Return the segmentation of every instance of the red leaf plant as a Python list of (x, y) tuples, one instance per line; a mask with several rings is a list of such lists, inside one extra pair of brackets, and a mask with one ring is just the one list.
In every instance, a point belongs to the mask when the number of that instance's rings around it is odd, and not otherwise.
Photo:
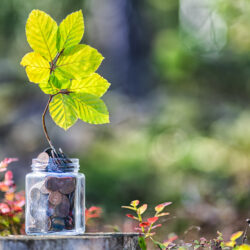
[[(17, 234), (24, 234), (23, 211), (23, 207), (25, 203), (25, 195), (23, 191), (19, 192), (16, 192), (16, 186), (13, 179), (13, 175), (12, 171), (7, 171), (4, 176), (4, 180), (0, 182), (0, 191), (4, 193), (4, 197), (0, 201), (0, 235)], [(0, 164), (0, 172), (6, 171), (9, 164), (19, 159), (15, 158), (5, 158)]]
[(93, 218), (100, 218), (102, 213), (102, 208), (100, 207), (95, 206), (91, 206), (91, 207), (87, 209), (86, 207), (85, 212), (85, 222), (87, 226)]
[(155, 224), (159, 219), (160, 217), (169, 215), (169, 213), (167, 212), (163, 212), (164, 208), (172, 204), (171, 202), (167, 202), (160, 204), (155, 207), (155, 213), (153, 217), (150, 217), (145, 220), (142, 218), (142, 214), (147, 210), (147, 204), (144, 204), (138, 207), (139, 203), (139, 200), (135, 200), (130, 203), (130, 206), (122, 206), (122, 208), (130, 209), (130, 210), (134, 211), (136, 215), (130, 214), (125, 215), (129, 218), (136, 220), (138, 224), (135, 228), (136, 231), (142, 233), (140, 237), (139, 243), (142, 249), (146, 249), (146, 239), (149, 238), (151, 239), (153, 243), (159, 247), (163, 247), (160, 249), (165, 249), (174, 246), (173, 241), (177, 239), (176, 237), (170, 240), (168, 240), (162, 243), (159, 242), (154, 240), (152, 236), (156, 233), (151, 231), (155, 229), (162, 226), (162, 224)]

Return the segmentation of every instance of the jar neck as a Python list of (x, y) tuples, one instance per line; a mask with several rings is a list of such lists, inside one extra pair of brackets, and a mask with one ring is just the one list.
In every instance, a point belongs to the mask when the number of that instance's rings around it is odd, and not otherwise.
[(49, 160), (47, 161), (43, 161), (37, 158), (33, 159), (32, 158), (32, 163), (31, 168), (33, 172), (41, 172), (68, 173), (77, 173), (79, 170), (79, 159), (73, 158), (68, 159), (62, 158), (49, 158)]

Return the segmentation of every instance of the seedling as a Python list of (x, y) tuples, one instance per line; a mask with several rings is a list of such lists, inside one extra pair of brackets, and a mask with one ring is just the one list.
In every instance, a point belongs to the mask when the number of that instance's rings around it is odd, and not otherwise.
[(100, 124), (109, 123), (109, 114), (106, 106), (102, 100), (100, 99), (110, 86), (109, 82), (95, 72), (98, 68), (104, 58), (96, 49), (84, 44), (79, 44), (84, 33), (84, 22), (81, 10), (68, 15), (59, 25), (45, 12), (38, 10), (33, 10), (29, 16), (26, 25), (26, 32), (27, 40), (30, 46), (34, 51), (26, 54), (22, 59), (20, 64), (25, 68), (29, 81), (38, 85), (43, 92), (49, 96), (48, 102), (43, 112), (42, 119), (43, 129), (48, 142), (51, 148), (54, 149), (46, 127), (45, 118), (48, 108), (53, 121), (60, 127), (67, 130), (79, 119), (85, 122), (93, 124)]

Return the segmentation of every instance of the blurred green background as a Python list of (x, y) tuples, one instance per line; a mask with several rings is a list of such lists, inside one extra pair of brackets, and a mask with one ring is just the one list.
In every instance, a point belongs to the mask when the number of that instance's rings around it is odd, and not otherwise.
[(138, 199), (153, 206), (165, 201), (172, 201), (173, 205), (169, 208), (171, 215), (164, 233), (174, 231), (181, 234), (191, 225), (200, 225), (204, 233), (215, 234), (217, 229), (227, 234), (242, 227), (245, 218), (250, 217), (250, 43), (250, 2), (246, 0), (120, 0), (24, 0), (1, 0), (0, 17), (0, 157), (17, 157), (21, 160), (12, 166), (19, 189), (24, 189), (24, 176), (30, 169), (31, 159), (48, 146), (42, 131), (41, 115), (48, 99), (35, 84), (29, 83), (24, 70), (19, 64), (23, 55), (30, 50), (25, 35), (25, 23), (31, 9), (40, 9), (50, 14), (58, 23), (68, 14), (79, 9), (83, 10), (85, 21), (85, 34), (82, 42), (97, 48), (106, 57), (98, 72), (111, 82), (111, 90), (103, 97), (111, 113), (111, 124), (96, 126), (79, 122), (66, 132), (56, 126), (48, 116), (47, 122), (49, 133), (56, 147), (61, 147), (69, 156), (81, 158), (81, 171), (85, 173), (87, 182), (87, 206), (98, 205), (104, 208), (105, 214), (103, 223), (119, 224), (123, 230), (131, 230), (131, 225), (127, 222), (123, 224), (125, 212), (119, 206), (128, 204), (132, 199)]

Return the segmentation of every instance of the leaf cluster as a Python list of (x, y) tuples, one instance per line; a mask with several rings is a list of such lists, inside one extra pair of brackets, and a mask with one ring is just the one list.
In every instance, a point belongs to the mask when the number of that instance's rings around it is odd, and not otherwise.
[(58, 25), (49, 15), (42, 11), (38, 10), (33, 10), (29, 16), (26, 25), (26, 32), (27, 40), (30, 46), (34, 51), (26, 54), (22, 59), (20, 64), (25, 68), (29, 81), (39, 85), (43, 92), (53, 97), (49, 105), (50, 114), (55, 123), (66, 130), (70, 128), (79, 118), (85, 122), (95, 124), (103, 124), (109, 122), (109, 114), (106, 106), (100, 98), (106, 92), (110, 85), (107, 81), (95, 72), (101, 64), (103, 57), (96, 49), (84, 44), (79, 44), (84, 33), (84, 23), (82, 11), (76, 11), (69, 15)]
[(135, 201), (131, 201), (130, 206), (122, 206), (122, 208), (129, 209), (135, 212), (137, 216), (135, 216), (131, 214), (127, 214), (126, 216), (137, 221), (138, 225), (139, 226), (134, 229), (137, 231), (143, 234), (139, 238), (139, 244), (141, 248), (141, 249), (145, 250), (147, 249), (146, 240), (148, 238), (150, 238), (155, 245), (161, 249), (165, 249), (175, 244), (172, 243), (177, 239), (175, 236), (162, 243), (159, 242), (154, 240), (153, 237), (156, 233), (151, 231), (162, 226), (162, 224), (155, 224), (159, 219), (161, 217), (169, 215), (169, 213), (167, 212), (163, 212), (164, 208), (172, 204), (172, 202), (166, 202), (155, 206), (155, 213), (153, 217), (147, 218), (147, 220), (143, 220), (142, 216), (149, 206), (146, 204), (144, 204), (138, 207), (139, 203), (140, 203), (139, 200), (133, 200)]

